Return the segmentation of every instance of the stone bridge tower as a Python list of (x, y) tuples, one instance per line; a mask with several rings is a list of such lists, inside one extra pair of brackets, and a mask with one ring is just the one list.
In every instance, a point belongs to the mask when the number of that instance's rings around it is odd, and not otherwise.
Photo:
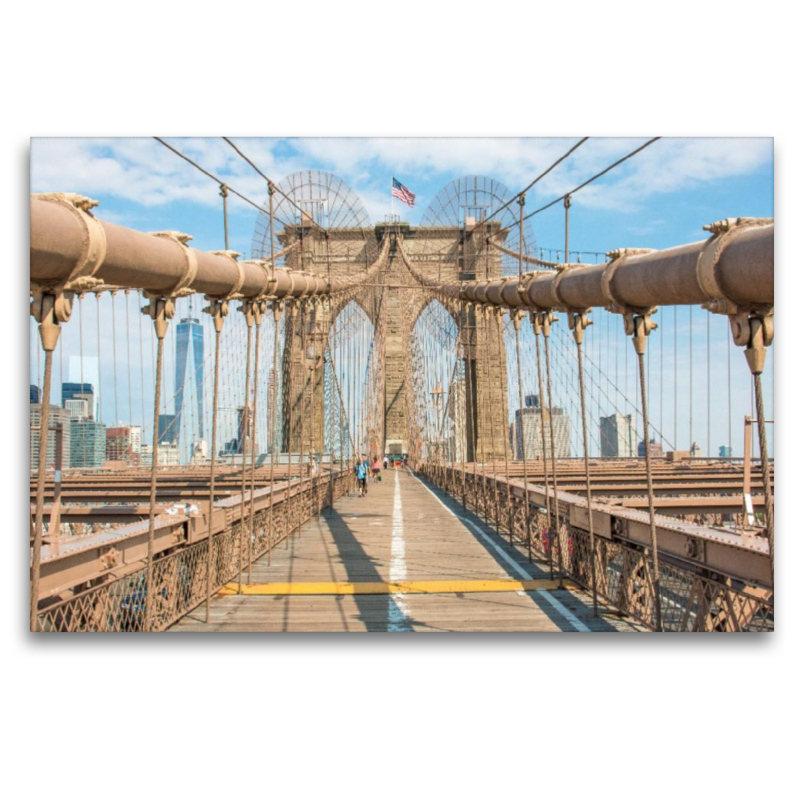
[[(328, 277), (362, 274), (375, 262), (387, 237), (390, 245), (388, 264), (379, 280), (390, 288), (377, 285), (359, 293), (359, 302), (376, 330), (386, 331), (379, 349), (385, 353), (384, 381), (383, 448), (386, 453), (410, 452), (408, 367), (412, 328), (429, 301), (430, 294), (418, 288), (398, 248), (399, 241), (414, 271), (445, 281), (501, 277), (504, 256), (489, 244), (489, 237), (501, 244), (514, 226), (513, 212), (505, 207), (512, 194), (494, 179), (471, 176), (453, 182), (433, 199), (419, 227), (389, 221), (372, 226), (361, 201), (344, 182), (329, 173), (307, 170), (286, 177), (271, 195), (272, 222), (266, 212), (259, 217), (253, 241), (253, 255), (268, 258), (271, 250), (282, 251), (276, 266)], [(350, 300), (340, 300), (328, 305), (310, 303), (286, 313), (283, 361), (280, 376), (273, 376), (282, 386), (282, 450), (294, 452), (324, 451), (326, 414), (325, 355), (332, 325)], [(458, 334), (459, 373), (465, 377), (455, 392), (461, 399), (464, 454), (469, 460), (502, 456), (508, 429), (505, 345), (493, 319), (486, 321), (480, 310), (450, 309)], [(491, 217), (483, 226), (476, 222)]]
[[(293, 245), (286, 257), (286, 267), (324, 276), (362, 272), (376, 259), (386, 237), (390, 238), (388, 267), (385, 274), (389, 288), (386, 294), (386, 330), (385, 353), (385, 453), (408, 453), (410, 448), (406, 386), (406, 360), (410, 351), (409, 331), (428, 303), (423, 291), (411, 288), (416, 282), (397, 251), (399, 239), (417, 271), (445, 281), (501, 276), (501, 254), (486, 247), (487, 234), (498, 234), (490, 221), (473, 235), (474, 222), (465, 227), (413, 228), (407, 224), (381, 223), (372, 228), (350, 228), (324, 231), (308, 222), (304, 225), (286, 226), (280, 236), (281, 249)], [(331, 326), (343, 307), (341, 302), (330, 307), (307, 306), (304, 313), (297, 309), (286, 318), (286, 347), (283, 366), (283, 451), (308, 452), (313, 435), (315, 451), (323, 450), (325, 417), (324, 354)], [(453, 317), (459, 331), (459, 357), (463, 362), (465, 399), (467, 459), (502, 457), (503, 437), (507, 436), (507, 405), (504, 345), (498, 340), (493, 319), (487, 325), (477, 311), (473, 309)], [(363, 308), (377, 329), (379, 303), (366, 303)], [(382, 289), (374, 288), (376, 299)]]
[[(508, 432), (505, 345), (498, 339), (494, 319), (486, 323), (474, 309), (452, 315), (459, 332), (458, 356), (463, 362), (462, 374), (469, 376), (464, 384), (466, 427), (466, 459), (502, 457), (504, 438)], [(374, 231), (379, 242), (387, 235), (399, 237), (415, 271), (442, 281), (467, 280), (477, 277), (500, 278), (502, 271), (501, 253), (486, 246), (487, 236), (499, 234), (499, 224), (491, 221), (476, 231), (475, 221), (468, 218), (466, 226), (444, 226), (432, 228), (415, 228), (405, 224), (378, 224)], [(386, 451), (408, 453), (410, 448), (404, 365), (410, 350), (409, 335), (414, 324), (427, 305), (425, 294), (421, 290), (401, 288), (389, 290), (386, 350)], [(390, 251), (390, 262), (387, 276), (390, 283), (405, 287), (413, 286), (416, 282), (393, 247)]]

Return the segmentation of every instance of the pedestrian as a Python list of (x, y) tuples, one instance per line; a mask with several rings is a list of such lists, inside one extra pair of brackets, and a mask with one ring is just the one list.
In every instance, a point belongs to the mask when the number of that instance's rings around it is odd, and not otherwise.
[(383, 465), (384, 470), (388, 469), (388, 457), (385, 455), (384, 454)]
[(380, 477), (381, 465), (380, 461), (377, 455), (373, 459), (371, 467), (372, 471), (372, 477), (374, 481), (379, 481), (382, 479)]
[(359, 497), (364, 497), (367, 493), (367, 484), (368, 462), (365, 454), (362, 454), (361, 458), (358, 463), (356, 469), (356, 476), (358, 481), (359, 491)]

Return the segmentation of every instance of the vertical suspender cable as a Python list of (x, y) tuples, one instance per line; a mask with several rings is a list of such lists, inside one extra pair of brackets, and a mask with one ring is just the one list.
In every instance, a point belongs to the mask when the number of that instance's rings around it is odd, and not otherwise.
[(274, 325), (272, 378), (270, 383), (269, 410), (268, 418), (269, 422), (271, 443), (270, 464), (270, 521), (268, 535), (268, 565), (271, 565), (271, 554), (274, 530), (274, 498), (275, 478), (274, 474), (277, 442), (276, 443), (277, 413), (277, 365), (279, 338), (279, 327), (281, 311), (281, 305), (276, 301), (272, 306)]
[(538, 386), (539, 390), (540, 421), (542, 454), (544, 469), (546, 514), (548, 542), (548, 558), (551, 581), (553, 577), (552, 540), (550, 528), (552, 524), (548, 466), (547, 461), (547, 453), (545, 429), (545, 407), (547, 408), (547, 414), (551, 439), (553, 434), (552, 413), (552, 408), (549, 404), (545, 405), (539, 336), (541, 332), (541, 317), (532, 310), (531, 315), (535, 338)]
[[(141, 408), (142, 432), (141, 441), (144, 442), (144, 438), (146, 425), (145, 396), (144, 385), (145, 385), (144, 376), (143, 336), (142, 325), (142, 315), (139, 313), (139, 345), (140, 367), (140, 392)], [(142, 298), (141, 291), (138, 297)]]
[[(210, 620), (210, 601), (213, 588), (214, 546), (213, 532), (217, 447), (219, 380), (219, 373), (221, 334), (224, 323), (224, 317), (227, 313), (227, 302), (210, 299), (210, 305), (206, 310), (213, 315), (215, 333), (214, 376), (212, 404), (212, 421), (211, 454), (209, 485), (209, 512), (208, 519), (209, 529), (208, 533), (205, 618), (207, 625)], [(223, 199), (224, 239), (225, 249), (229, 250), (227, 210), (227, 186), (220, 184), (220, 194)]]
[(462, 426), (464, 430), (464, 443), (461, 452), (461, 471), (462, 505), (467, 509), (466, 488), (466, 466), (468, 442), (469, 440), (467, 429), (467, 379), (468, 349), (465, 342), (466, 332), (466, 323), (467, 317), (466, 304), (462, 302), (460, 312), (461, 327), (460, 334), (461, 347), (463, 355), (462, 362), (464, 366), (464, 409), (463, 422)]
[[(215, 488), (217, 445), (218, 418), (219, 375), (221, 333), (224, 321), (224, 317), (217, 307), (214, 311), (215, 343), (213, 397), (212, 402), (212, 424), (210, 478), (209, 489), (209, 525), (208, 542), (205, 620), (208, 624), (210, 617), (210, 600), (213, 587), (212, 569), (215, 563), (213, 556), (214, 539), (213, 534), (213, 514), (215, 499)], [(212, 308), (217, 304), (212, 301)]]
[(691, 457), (694, 443), (693, 434), (693, 342), (693, 320), (692, 307), (690, 304), (689, 309), (689, 447)]
[[(294, 503), (292, 499), (293, 454), (294, 442), (293, 429), (294, 385), (295, 329), (297, 314), (296, 302), (292, 301), (287, 307), (288, 314), (284, 323), (284, 362), (287, 366), (288, 376), (288, 385), (284, 393), (284, 397), (288, 398), (287, 423), (287, 432), (288, 470), (284, 504), (287, 522), (286, 526), (285, 549), (289, 547), (289, 536), (293, 529), (294, 513)], [(289, 348), (288, 359), (286, 353), (287, 346)]]
[(727, 335), (727, 383), (728, 393), (727, 400), (728, 434), (727, 438), (728, 452), (729, 457), (732, 456), (732, 410), (731, 387), (731, 337)]
[(772, 491), (770, 469), (768, 455), (768, 445), (766, 431), (766, 425), (761, 378), (761, 372), (753, 374), (757, 414), (761, 465), (764, 490), (764, 499), (769, 547), (772, 587), (774, 587), (774, 524), (772, 502)]
[(651, 323), (648, 316), (636, 316), (634, 320), (633, 344), (637, 354), (638, 360), (643, 421), (645, 432), (644, 442), (645, 446), (645, 458), (648, 493), (648, 499), (651, 545), (653, 560), (653, 578), (655, 617), (655, 628), (658, 632), (663, 630), (660, 590), (660, 574), (655, 517), (655, 506), (650, 447), (648, 435), (648, 408), (645, 375), (645, 365), (644, 354), (646, 343), (646, 337), (649, 333)]
[(559, 585), (563, 586), (564, 567), (562, 550), (557, 475), (557, 465), (554, 432), (552, 417), (553, 400), (552, 393), (549, 342), (550, 325), (554, 320), (549, 312), (544, 313), (543, 329), (547, 384), (547, 402), (551, 412), (549, 420), (550, 431), (551, 462), (553, 469), (553, 507), (555, 514), (555, 536), (549, 535), (550, 551), (557, 545), (559, 577)]
[(169, 300), (153, 297), (150, 302), (150, 315), (153, 320), (157, 341), (154, 394), (154, 418), (151, 473), (150, 482), (149, 517), (147, 558), (144, 631), (153, 631), (154, 596), (153, 573), (155, 517), (157, 490), (158, 446), (158, 419), (162, 385), (162, 373), (164, 342), (167, 330), (167, 321), (166, 306)]
[(95, 295), (97, 303), (96, 309), (97, 311), (97, 340), (98, 362), (98, 421), (102, 422), (103, 418), (102, 409), (102, 369), (101, 346), (100, 305), (101, 295), (98, 291)]
[[(484, 397), (488, 397), (488, 403), (484, 402), (485, 409), (489, 416), (490, 454), (494, 465), (495, 460), (494, 417), (494, 405), (492, 398), (489, 358), (489, 331), (488, 320), (489, 308), (481, 309), (483, 321), (483, 344), (482, 353), (485, 366), (485, 389)], [(483, 469), (484, 503), (484, 517), (487, 524), (489, 523), (489, 495), (487, 482), (488, 474), (484, 448)], [(496, 481), (494, 481), (494, 490), (496, 496)], [(441, 437), (440, 439), (440, 450), (441, 448)]]
[[(257, 420), (259, 377), (260, 345), (261, 322), (263, 318), (264, 306), (263, 301), (253, 301), (256, 332), (256, 337), (254, 365), (254, 379), (251, 450), (250, 487), (250, 502), (248, 548), (248, 571), (247, 584), (251, 583), (253, 553), (253, 542), (255, 533), (254, 516), (255, 469), (257, 442)], [(243, 458), (243, 470), (245, 463), (245, 458)]]
[(528, 560), (532, 562), (531, 541), (530, 508), (527, 464), (525, 428), (525, 411), (523, 395), (520, 344), (519, 340), (520, 322), (520, 311), (513, 311), (513, 319), (515, 337), (519, 404), (521, 452), (523, 468), (525, 515), (526, 540)]
[[(305, 441), (306, 397), (306, 386), (308, 382), (308, 372), (306, 364), (306, 337), (307, 315), (306, 309), (307, 301), (303, 300), (301, 304), (300, 315), (300, 328), (301, 334), (300, 375), (301, 383), (299, 396), (300, 400), (300, 430), (298, 444), (298, 449), (301, 465), (301, 486), (305, 485), (305, 477), (302, 473), (305, 469), (304, 459)], [(301, 505), (304, 501), (305, 492), (301, 490), (300, 497)], [(302, 523), (298, 528), (298, 536), (302, 531)]]
[(660, 326), (659, 336), (660, 376), (659, 379), (659, 418), (660, 440), (663, 454), (664, 438), (663, 432), (664, 428), (664, 359), (663, 336), (664, 326)]
[[(503, 308), (497, 308), (495, 317), (498, 347), (498, 362), (500, 366), (501, 394), (506, 401), (506, 407), (502, 408), (503, 418), (503, 448), (506, 501), (505, 506), (509, 508), (510, 484), (510, 478), (508, 454), (509, 445), (508, 426), (508, 413), (506, 387), (506, 366), (507, 360), (505, 351), (505, 341), (502, 320), (504, 313)], [(509, 542), (513, 544), (512, 520), (508, 519)]]
[(39, 443), (36, 506), (36, 514), (31, 569), (30, 598), (30, 630), (35, 633), (38, 629), (38, 604), (40, 577), (41, 554), (43, 531), (45, 477), (47, 466), (47, 454), (50, 398), (52, 373), (52, 355), (58, 338), (59, 326), (51, 324), (54, 312), (51, 308), (48, 314), (51, 323), (46, 327), (56, 330), (56, 342), (47, 341), (42, 329), (43, 325), (40, 321), (40, 331), (45, 352), (44, 379), (40, 404), (40, 416), (38, 436)]
[[(244, 535), (246, 527), (245, 504), (246, 480), (246, 457), (248, 433), (250, 426), (249, 396), (250, 390), (250, 377), (252, 342), (252, 331), (254, 320), (252, 301), (243, 301), (240, 310), (245, 316), (247, 328), (246, 363), (244, 399), (242, 419), (240, 426), (240, 444), (242, 456), (242, 470), (240, 516), (238, 551), (238, 594), (242, 594), (242, 584)], [(255, 444), (251, 441), (251, 448)]]
[(310, 319), (312, 320), (309, 324), (311, 336), (311, 348), (313, 352), (313, 360), (309, 369), (309, 401), (310, 409), (309, 416), (310, 420), (309, 441), (309, 461), (310, 483), (309, 490), (312, 503), (312, 508), (316, 513), (319, 490), (319, 478), (315, 483), (316, 459), (316, 389), (318, 362), (317, 357), (317, 306), (316, 301), (312, 301)]
[[(130, 290), (126, 289), (124, 293), (125, 298), (126, 320), (127, 369), (128, 373), (128, 399), (129, 403), (128, 410), (128, 422), (129, 426), (133, 424), (132, 391), (131, 365), (130, 342), (131, 338), (129, 308), (130, 305), (129, 300)], [(132, 461), (132, 450), (129, 448), (129, 461)]]
[(117, 292), (112, 290), (111, 295), (112, 321), (112, 339), (113, 361), (114, 402), (114, 416), (113, 425), (116, 426), (119, 424), (120, 420), (118, 412), (118, 397), (117, 374), (116, 339), (116, 313), (115, 309), (116, 305), (115, 300)]
[[(521, 363), (520, 344), (519, 337), (521, 314), (520, 310), (515, 310), (512, 317), (515, 335), (518, 387), (520, 422), (520, 436), (523, 467), (526, 537), (528, 560), (532, 562), (530, 508), (526, 449), (525, 420)], [(518, 261), (518, 276), (521, 280), (523, 273), (524, 214), (525, 196), (524, 192), (518, 197), (519, 213), (519, 235), (520, 241)]]
[(588, 523), (590, 538), (589, 556), (593, 602), (593, 614), (597, 617), (597, 591), (594, 530), (592, 508), (592, 493), (589, 462), (589, 452), (588, 433), (586, 413), (585, 386), (583, 366), (582, 343), (585, 328), (589, 323), (585, 313), (572, 313), (573, 329), (577, 352), (578, 372), (582, 425)]
[(710, 458), (712, 454), (711, 451), (711, 374), (710, 351), (710, 326), (711, 314), (706, 314), (707, 324), (706, 336), (707, 342), (707, 352), (706, 356), (707, 366), (707, 447), (706, 457)]
[[(499, 535), (499, 492), (497, 478), (497, 454), (495, 444), (495, 418), (497, 410), (502, 410), (502, 405), (491, 401), (492, 388), (490, 367), (492, 330), (490, 330), (489, 319), (494, 313), (488, 306), (484, 311), (484, 339), (485, 343), (484, 360), (486, 364), (486, 381), (490, 397), (490, 403), (489, 407), (490, 421), (491, 450), (492, 468), (495, 530)], [(487, 523), (488, 521), (488, 502), (487, 504)]]

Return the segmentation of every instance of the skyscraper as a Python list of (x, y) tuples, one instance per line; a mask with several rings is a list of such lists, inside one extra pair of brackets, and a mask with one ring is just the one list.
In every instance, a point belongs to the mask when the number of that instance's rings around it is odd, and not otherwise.
[(78, 419), (89, 419), (90, 415), (89, 411), (90, 405), (90, 401), (82, 397), (65, 400), (64, 403), (65, 410), (69, 412), (72, 417)]
[(552, 407), (549, 411), (541, 406), (539, 395), (531, 394), (524, 398), (525, 408), (515, 412), (514, 429), (515, 434), (514, 445), (514, 457), (518, 459), (522, 458), (524, 448), (525, 459), (539, 459), (543, 457), (542, 448), (542, 437), (544, 431), (545, 455), (549, 458), (551, 454), (550, 420), (552, 417), (552, 428), (555, 458), (570, 458), (570, 419), (561, 407)]
[(159, 444), (171, 443), (177, 441), (178, 437), (176, 421), (176, 415), (172, 414), (160, 414), (158, 418), (158, 440)]
[(131, 459), (131, 435), (130, 428), (126, 426), (119, 427), (109, 427), (106, 431), (106, 461), (124, 462), (129, 463)]
[(71, 437), (70, 456), (70, 467), (75, 468), (95, 468), (102, 467), (106, 459), (106, 430), (104, 424), (86, 418), (81, 419), (73, 417), (70, 422)]
[(34, 385), (30, 385), (30, 403), (35, 404), (40, 404), (40, 392), (39, 387)]
[(608, 458), (631, 458), (636, 457), (635, 445), (636, 439), (632, 415), (623, 415), (616, 413), (609, 416), (600, 418), (600, 433), (601, 457)]
[[(168, 444), (159, 444), (158, 451), (158, 466), (176, 466), (180, 464), (180, 455), (179, 448), (176, 444), (170, 443)], [(141, 467), (151, 467), (153, 462), (153, 450), (152, 445), (143, 445), (141, 449)]]
[[(46, 440), (46, 463), (47, 468), (55, 467), (56, 445), (56, 428), (60, 428), (62, 441), (62, 468), (67, 468), (71, 466), (71, 418), (68, 412), (57, 406), (50, 405), (49, 410), (48, 430)], [(41, 405), (30, 403), (30, 471), (38, 471), (40, 440), (40, 433), (39, 428), (41, 417)]]
[(142, 433), (142, 427), (138, 425), (130, 425), (131, 456), (130, 464), (139, 466), (141, 459)]
[(67, 402), (73, 400), (85, 400), (87, 408), (86, 415), (93, 420), (95, 407), (94, 396), (94, 389), (91, 383), (82, 383), (66, 382), (62, 384), (62, 407), (69, 408)]
[[(179, 441), (184, 407), (184, 393), (189, 390), (189, 397), (193, 399), (196, 405), (196, 414), (189, 414), (192, 424), (196, 418), (198, 429), (196, 438), (203, 438), (203, 364), (204, 350), (203, 329), (198, 319), (191, 316), (183, 319), (176, 327), (175, 406), (175, 441)], [(187, 372), (187, 367), (191, 362), (192, 366)], [(190, 348), (193, 355), (189, 358)]]
[(91, 419), (99, 420), (99, 393), (100, 381), (99, 362), (98, 358), (86, 355), (78, 356), (69, 356), (68, 373), (68, 381), (77, 384), (89, 384), (93, 391), (93, 400), (90, 404), (89, 414)]

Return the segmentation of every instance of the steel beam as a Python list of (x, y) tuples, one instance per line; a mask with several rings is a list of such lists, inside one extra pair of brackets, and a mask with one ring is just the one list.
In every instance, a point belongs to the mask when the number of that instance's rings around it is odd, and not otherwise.
[(214, 297), (229, 297), (233, 292), (245, 298), (268, 296), (283, 299), (325, 295), (355, 287), (376, 277), (379, 262), (361, 275), (327, 279), (300, 271), (270, 268), (265, 261), (238, 261), (228, 252), (205, 252), (191, 248), (170, 237), (139, 232), (119, 225), (98, 220), (86, 211), (75, 207), (61, 195), (30, 195), (30, 280), (43, 288), (63, 286), (86, 262), (92, 236), (96, 239), (91, 277), (103, 281), (106, 285), (167, 294), (187, 275), (187, 263), (196, 262), (196, 272), (185, 288)]
[[(563, 271), (541, 271), (518, 278), (440, 283), (411, 270), (422, 284), (438, 289), (442, 297), (505, 307), (545, 309), (606, 307), (612, 304), (603, 288), (604, 274), (608, 280), (613, 265), (613, 297), (627, 308), (648, 308), (660, 305), (690, 305), (703, 303), (709, 299), (702, 287), (698, 273), (698, 260), (708, 240), (644, 254), (625, 256), (618, 264), (613, 261), (596, 265), (571, 265)], [(724, 248), (715, 267), (716, 279), (726, 298), (745, 307), (773, 304), (774, 300), (774, 223), (744, 230)]]

